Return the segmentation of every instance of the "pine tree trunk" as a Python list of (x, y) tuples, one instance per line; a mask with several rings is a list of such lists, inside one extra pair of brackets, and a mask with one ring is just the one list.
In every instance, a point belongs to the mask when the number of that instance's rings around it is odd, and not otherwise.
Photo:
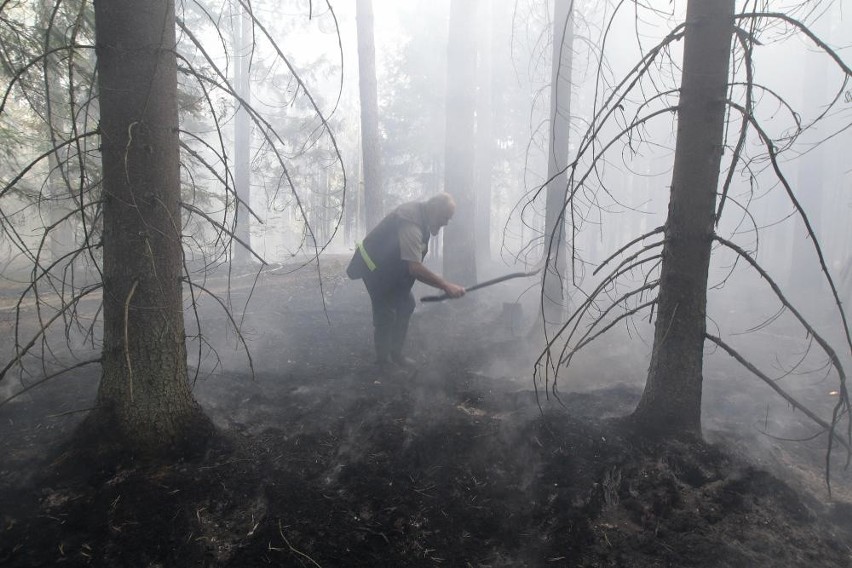
[(492, 184), (495, 142), (494, 137), (493, 112), (492, 47), (495, 40), (495, 26), (493, 25), (492, 6), (490, 2), (482, 2), (480, 6), (479, 27), (477, 40), (478, 46), (476, 117), (476, 173), (475, 177), (476, 189), (476, 218), (475, 240), (477, 248), (476, 255), (480, 263), (489, 263), (491, 258), (491, 218)]
[(721, 158), (733, 21), (734, 0), (690, 0), (688, 5), (682, 82), (678, 115), (677, 143), (666, 231), (653, 349), (649, 373), (643, 395), (633, 415), (634, 423), (647, 434), (669, 436), (700, 435), (703, 351), (706, 317), (707, 284), (713, 232), (715, 205)]
[(239, 265), (250, 265), (251, 252), (245, 246), (251, 246), (250, 226), (251, 188), (251, 123), (247, 105), (251, 105), (250, 69), (249, 65), (252, 52), (252, 22), (250, 12), (242, 5), (237, 5), (237, 19), (234, 23), (234, 85), (236, 93), (244, 103), (239, 100), (235, 101), (236, 109), (234, 123), (234, 190), (241, 203), (235, 203), (236, 219), (235, 217), (234, 235), (243, 243), (232, 242), (232, 260)]
[[(48, 155), (48, 170), (46, 184), (46, 193), (49, 204), (49, 216), (51, 228), (48, 240), (51, 263), (59, 263), (50, 271), (58, 278), (62, 278), (70, 262), (67, 256), (77, 248), (73, 217), (74, 204), (69, 188), (66, 166), (61, 163), (59, 155), (55, 152)], [(46, 117), (44, 139), (47, 144), (46, 151), (53, 150), (62, 140), (58, 137), (63, 131), (63, 119), (67, 104), (67, 91), (62, 88), (59, 74), (60, 60), (56, 52), (45, 56), (44, 68), (45, 80), (45, 111)], [(55, 38), (66, 31), (60, 26), (59, 19), (54, 13), (56, 7), (54, 0), (41, 0), (39, 7), (39, 18), (41, 27), (45, 30), (44, 47), (48, 52), (56, 46)]]
[(573, 53), (573, 21), (572, 16), (573, 0), (556, 0), (554, 8), (552, 71), (550, 113), (550, 130), (548, 156), (548, 183), (546, 193), (546, 207), (543, 257), (547, 262), (543, 277), (543, 315), (546, 323), (555, 326), (562, 324), (566, 307), (565, 296), (569, 252), (565, 240), (565, 217), (560, 215), (565, 204), (567, 179), (566, 168), (568, 159), (571, 104), (571, 84)]
[(210, 426), (193, 397), (188, 384), (181, 279), (182, 266), (179, 159), (174, 4), (172, 0), (115, 0), (95, 3), (103, 177), (103, 235), (104, 323), (103, 374), (98, 393), (97, 409), (90, 415), (88, 425), (110, 434), (125, 447), (134, 451), (157, 452), (195, 441), (199, 435), (208, 433)]
[(366, 230), (369, 231), (377, 225), (384, 215), (383, 204), (383, 191), (380, 156), (378, 121), (378, 109), (372, 0), (356, 0), (356, 9), (358, 48), (361, 118), (362, 168), (364, 184), (364, 204), (366, 219)]

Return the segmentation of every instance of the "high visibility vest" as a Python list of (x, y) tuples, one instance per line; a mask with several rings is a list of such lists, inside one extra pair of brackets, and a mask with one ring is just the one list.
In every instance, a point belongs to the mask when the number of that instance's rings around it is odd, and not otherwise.
[[(353, 279), (368, 278), (375, 281), (381, 280), (389, 283), (394, 282), (409, 281), (413, 286), (414, 278), (409, 274), (407, 262), (401, 259), (399, 232), (401, 224), (409, 221), (401, 217), (396, 209), (390, 213), (359, 243), (347, 269), (348, 276)], [(418, 204), (421, 212), (420, 220), (417, 224), (421, 230), (423, 247), (421, 260), (426, 256), (430, 234), (424, 204)]]

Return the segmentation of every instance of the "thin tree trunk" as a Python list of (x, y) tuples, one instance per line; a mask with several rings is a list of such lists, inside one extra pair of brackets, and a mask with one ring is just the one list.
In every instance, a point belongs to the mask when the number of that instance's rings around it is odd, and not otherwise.
[[(51, 262), (57, 262), (76, 248), (73, 220), (68, 216), (74, 204), (69, 191), (70, 186), (65, 166), (61, 164), (57, 153), (53, 152), (48, 157), (48, 171), (46, 185), (46, 193), (48, 197), (51, 229), (48, 241)], [(45, 98), (47, 118), (45, 125), (45, 139), (48, 145), (46, 151), (54, 148), (61, 142), (57, 137), (63, 130), (62, 125), (63, 121), (62, 114), (65, 103), (59, 77), (58, 68), (61, 62), (55, 53), (45, 56), (44, 64), (45, 84)], [(55, 0), (41, 0), (39, 16), (42, 27), (45, 31), (44, 52), (49, 53), (54, 46), (52, 38), (63, 35), (65, 30), (57, 29), (58, 21), (51, 21), (55, 8)], [(67, 259), (54, 267), (53, 273), (61, 279), (68, 264)]]
[(453, 220), (444, 230), (444, 274), (449, 279), (462, 284), (472, 284), (476, 282), (475, 216), (476, 212), (474, 178), (475, 136), (474, 132), (476, 57), (475, 35), (470, 32), (477, 12), (477, 0), (452, 0), (449, 24), (446, 112), (445, 178), (445, 190), (454, 196), (457, 206)]
[[(242, 204), (236, 204), (236, 211), (234, 234), (242, 242), (250, 245), (250, 187), (251, 176), (250, 165), (251, 139), (251, 123), (246, 105), (251, 105), (250, 73), (250, 60), (252, 45), (252, 24), (250, 12), (240, 4), (237, 8), (237, 20), (234, 24), (235, 35), (234, 42), (235, 90), (240, 100), (235, 101), (236, 109), (234, 124), (234, 178), (235, 192)], [(236, 263), (248, 264), (251, 254), (241, 243), (235, 241), (232, 245), (232, 258)]]
[(571, 84), (573, 53), (573, 0), (556, 0), (554, 8), (552, 69), (548, 163), (548, 183), (546, 193), (546, 211), (543, 255), (547, 264), (543, 276), (543, 315), (548, 325), (560, 325), (564, 318), (568, 252), (565, 245), (565, 218), (561, 214), (565, 203), (567, 178), (566, 171), (568, 159), (571, 104)]
[(372, 0), (356, 0), (356, 10), (359, 69), (359, 83), (361, 107), (361, 139), (363, 160), (362, 167), (364, 183), (364, 202), (366, 217), (366, 231), (372, 230), (384, 216), (383, 203), (383, 193), (378, 124), (378, 109)]
[(174, 0), (113, 0), (95, 3), (103, 177), (103, 243), (104, 321), (103, 376), (98, 390), (98, 409), (90, 415), (88, 424), (115, 437), (127, 448), (151, 453), (193, 442), (210, 427), (188, 386), (181, 278), (182, 266), (176, 60)]
[(360, 204), (360, 193), (361, 165), (360, 159), (355, 159), (349, 174), (346, 179), (347, 183), (344, 207), (345, 214), (344, 221), (344, 243), (348, 245), (352, 244), (356, 239), (358, 232), (358, 224)]
[(716, 196), (721, 160), (727, 87), (733, 28), (733, 0), (690, 0), (687, 8), (683, 71), (678, 117), (677, 142), (663, 256), (652, 357), (645, 389), (633, 416), (636, 425), (647, 434), (672, 436), (700, 434), (703, 351), (706, 317), (707, 284), (713, 231)]
[(482, 263), (490, 262), (491, 255), (491, 205), (494, 144), (492, 72), (492, 44), (495, 31), (492, 15), (492, 6), (490, 2), (482, 2), (480, 9), (480, 21), (478, 41), (480, 45), (478, 50), (479, 64), (477, 68), (478, 85), (476, 107), (476, 173), (475, 177), (476, 187), (476, 231), (475, 240), (477, 248), (477, 258)]

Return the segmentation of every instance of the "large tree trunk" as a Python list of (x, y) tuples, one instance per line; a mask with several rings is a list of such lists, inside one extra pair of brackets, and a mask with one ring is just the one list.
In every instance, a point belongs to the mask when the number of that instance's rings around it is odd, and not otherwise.
[(377, 225), (384, 215), (383, 206), (383, 191), (381, 169), (378, 122), (378, 109), (372, 0), (356, 0), (356, 11), (359, 67), (359, 82), (361, 110), (361, 139), (363, 160), (362, 167), (364, 186), (364, 206), (366, 218), (366, 231), (370, 230)]
[(175, 45), (175, 17), (173, 0), (112, 0), (95, 3), (103, 177), (103, 239), (104, 319), (103, 376), (99, 387), (97, 408), (89, 418), (89, 425), (117, 438), (126, 448), (136, 451), (157, 452), (197, 440), (198, 435), (209, 432), (209, 424), (192, 395), (188, 384), (181, 279), (182, 264), (177, 95)]
[(690, 0), (687, 8), (683, 71), (678, 117), (677, 142), (663, 257), (652, 358), (644, 393), (633, 415), (634, 423), (647, 434), (671, 436), (700, 435), (703, 349), (706, 320), (707, 283), (713, 232), (715, 203), (721, 159), (732, 31), (734, 0)]
[(444, 230), (444, 275), (452, 281), (469, 285), (476, 282), (475, 217), (476, 212), (474, 178), (475, 135), (474, 131), (476, 59), (475, 34), (471, 33), (471, 28), (476, 20), (477, 0), (452, 0), (449, 24), (446, 111), (445, 180), (445, 191), (453, 195), (458, 206), (453, 220)]
[(568, 158), (571, 103), (571, 84), (573, 53), (573, 0), (556, 0), (554, 8), (552, 70), (550, 112), (550, 129), (548, 159), (548, 181), (546, 192), (546, 206), (543, 256), (546, 262), (543, 280), (542, 314), (547, 324), (557, 326), (563, 322), (565, 309), (564, 295), (569, 253), (566, 249), (565, 236), (565, 219), (561, 212), (565, 204), (567, 179), (566, 170)]

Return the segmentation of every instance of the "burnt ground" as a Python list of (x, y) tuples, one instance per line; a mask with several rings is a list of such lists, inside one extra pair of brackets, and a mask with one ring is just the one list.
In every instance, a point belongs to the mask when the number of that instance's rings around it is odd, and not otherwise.
[[(848, 505), (848, 473), (834, 472), (834, 493), (829, 497), (822, 479), (824, 449), (819, 440), (794, 445), (764, 436), (753, 427), (742, 432), (707, 424), (707, 440), (653, 444), (634, 437), (618, 418), (630, 412), (641, 393), (641, 383), (623, 378), (638, 370), (616, 358), (623, 344), (604, 345), (581, 370), (583, 390), (563, 385), (561, 401), (535, 396), (526, 342), (496, 296), (485, 293), (449, 303), (419, 306), (411, 332), (411, 354), (420, 364), (416, 371), (381, 372), (371, 364), (369, 304), (360, 284), (345, 281), (339, 260), (325, 265), (323, 311), (315, 273), (272, 270), (258, 281), (242, 327), (253, 352), (253, 376), (222, 314), (205, 308), (205, 333), (217, 347), (218, 359), (207, 354), (195, 385), (197, 398), (219, 428), (219, 435), (194, 458), (173, 462), (127, 461), (117, 466), (81, 460), (65, 450), (65, 441), (93, 403), (98, 371), (76, 371), (0, 408), (0, 565), (5, 566), (347, 566), (847, 566), (852, 564), (852, 506)], [(741, 382), (712, 404), (714, 410), (737, 407), (754, 396)], [(236, 278), (232, 281), (237, 306), (253, 280)], [(748, 415), (724, 418), (731, 424), (754, 422)]]

